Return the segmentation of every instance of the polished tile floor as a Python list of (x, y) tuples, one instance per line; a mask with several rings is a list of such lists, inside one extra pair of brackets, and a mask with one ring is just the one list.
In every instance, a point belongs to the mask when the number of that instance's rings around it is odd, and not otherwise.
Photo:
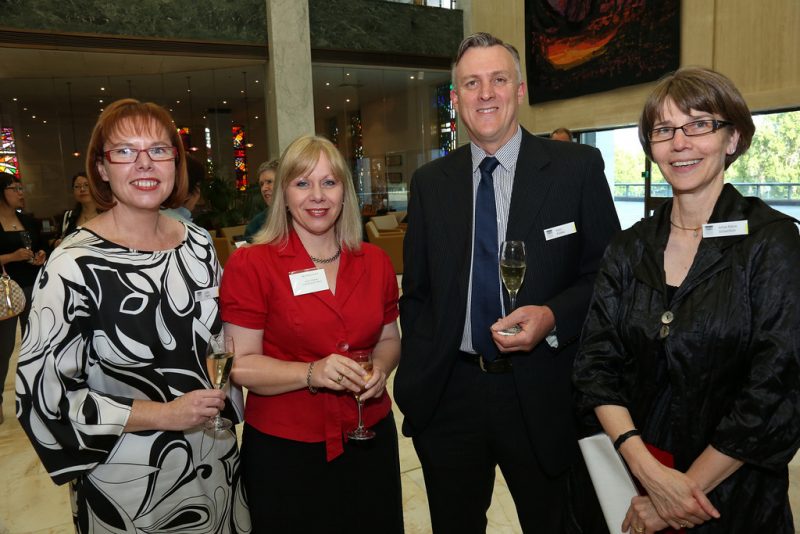
[[(43, 469), (14, 415), (14, 381), (13, 370), (16, 366), (16, 352), (3, 391), (3, 412), (6, 422), (0, 426), (0, 521), (0, 534), (65, 534), (73, 532), (70, 516), (67, 487), (54, 485)], [(400, 458), (406, 534), (424, 534), (430, 532), (430, 523), (422, 473), (419, 462), (410, 439), (400, 436)], [(488, 513), (489, 526), (487, 532), (494, 534), (521, 533), (513, 502), (500, 472), (498, 471), (492, 505)], [(800, 454), (793, 462), (791, 468), (791, 492), (793, 510), (798, 510), (800, 503)], [(395, 415), (398, 426), (402, 423), (402, 414), (395, 409)]]

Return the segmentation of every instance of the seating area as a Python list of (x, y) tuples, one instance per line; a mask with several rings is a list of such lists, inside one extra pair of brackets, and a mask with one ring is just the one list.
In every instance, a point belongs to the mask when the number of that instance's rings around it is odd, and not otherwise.
[(219, 262), (223, 268), (231, 254), (235, 251), (236, 247), (235, 241), (243, 235), (246, 227), (244, 224), (239, 226), (225, 227), (218, 230), (218, 236), (213, 237), (214, 246), (216, 250)]
[(397, 274), (403, 274), (403, 242), (405, 235), (406, 224), (398, 222), (405, 218), (406, 212), (390, 212), (389, 214), (371, 217), (369, 221), (365, 225), (367, 241), (379, 247), (387, 253)]

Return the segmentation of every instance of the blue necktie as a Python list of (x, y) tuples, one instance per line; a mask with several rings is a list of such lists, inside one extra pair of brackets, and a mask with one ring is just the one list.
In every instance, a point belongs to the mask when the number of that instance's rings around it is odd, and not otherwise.
[(497, 226), (497, 216), (492, 173), (500, 162), (494, 157), (486, 157), (479, 165), (481, 177), (477, 190), (475, 205), (474, 237), (472, 277), (471, 312), (471, 329), (473, 348), (488, 361), (496, 359), (498, 352), (492, 339), (489, 327), (501, 316)]

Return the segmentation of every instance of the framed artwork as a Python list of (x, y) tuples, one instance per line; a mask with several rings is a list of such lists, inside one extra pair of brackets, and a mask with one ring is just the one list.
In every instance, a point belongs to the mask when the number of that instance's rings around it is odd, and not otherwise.
[(569, 98), (657, 80), (664, 74), (678, 68), (680, 57), (680, 0), (525, 0), (527, 79), (530, 105), (544, 102)]
[(402, 166), (402, 154), (396, 153), (398, 154), (386, 154), (386, 166), (391, 167)]
[(403, 179), (403, 174), (400, 172), (387, 172), (386, 175), (387, 182), (392, 183), (402, 183)]

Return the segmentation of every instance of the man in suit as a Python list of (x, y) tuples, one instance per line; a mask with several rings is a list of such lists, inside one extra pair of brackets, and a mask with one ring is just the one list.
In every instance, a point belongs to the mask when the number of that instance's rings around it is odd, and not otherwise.
[[(578, 458), (571, 400), (571, 374), (576, 345), (592, 292), (595, 273), (607, 243), (619, 227), (598, 150), (588, 146), (540, 139), (521, 129), (516, 115), (525, 93), (517, 50), (488, 34), (471, 35), (462, 42), (453, 69), (452, 101), (468, 132), (471, 143), (419, 168), (412, 178), (404, 252), (405, 268), (401, 303), (402, 355), (394, 386), (396, 399), (405, 416), (403, 433), (412, 437), (423, 468), (434, 532), (484, 533), (497, 465), (501, 468), (517, 508), (524, 532), (553, 533), (566, 530), (568, 473)], [(527, 249), (527, 270), (518, 297), (519, 308), (498, 321), (510, 309), (498, 273), (498, 249), (503, 240), (523, 240)], [(506, 336), (500, 331), (518, 323), (521, 332)]]

